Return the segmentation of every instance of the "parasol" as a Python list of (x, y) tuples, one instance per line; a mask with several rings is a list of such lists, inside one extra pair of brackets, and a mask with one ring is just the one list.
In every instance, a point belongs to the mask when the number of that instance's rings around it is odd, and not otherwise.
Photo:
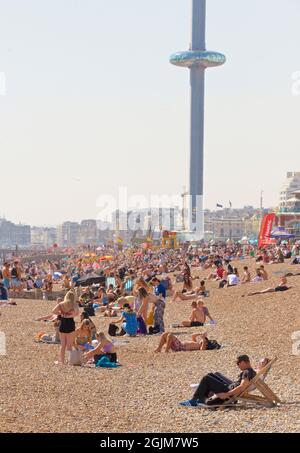
[(291, 239), (295, 237), (296, 236), (292, 234), (287, 232), (283, 227), (279, 227), (272, 231), (270, 237), (276, 239)]

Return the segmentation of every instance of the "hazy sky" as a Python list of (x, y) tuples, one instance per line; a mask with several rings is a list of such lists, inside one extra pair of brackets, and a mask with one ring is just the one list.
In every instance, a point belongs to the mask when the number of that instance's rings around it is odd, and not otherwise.
[[(6, 80), (6, 96), (0, 94), (1, 214), (12, 220), (38, 225), (55, 224), (67, 219), (95, 218), (98, 214), (97, 199), (101, 194), (115, 194), (119, 186), (127, 186), (129, 194), (177, 194), (188, 183), (189, 135), (189, 71), (168, 64), (169, 55), (175, 51), (187, 49), (190, 41), (190, 0), (0, 0), (0, 71)], [(300, 170), (300, 85), (292, 95), (293, 77), (300, 77), (300, 0), (207, 0), (207, 48), (225, 53), (228, 61), (223, 67), (207, 70), (206, 78), (205, 206), (213, 209), (217, 202), (228, 206), (229, 199), (235, 208), (247, 204), (259, 205), (260, 190), (264, 190), (265, 207), (278, 203), (279, 189), (287, 171)]]

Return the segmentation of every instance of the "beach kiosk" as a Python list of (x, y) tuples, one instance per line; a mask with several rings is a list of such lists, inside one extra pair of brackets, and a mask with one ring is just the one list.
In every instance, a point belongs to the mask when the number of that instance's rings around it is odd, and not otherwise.
[(162, 238), (162, 248), (167, 249), (173, 249), (177, 248), (177, 232), (163, 231)]

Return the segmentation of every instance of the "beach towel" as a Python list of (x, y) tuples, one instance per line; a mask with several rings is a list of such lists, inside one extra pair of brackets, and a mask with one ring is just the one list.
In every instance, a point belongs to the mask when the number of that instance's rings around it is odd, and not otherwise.
[(36, 334), (34, 338), (34, 341), (38, 343), (55, 344), (60, 344), (60, 341), (56, 341), (54, 335), (47, 335), (47, 334), (43, 332), (40, 332)]
[(118, 363), (112, 362), (107, 358), (109, 357), (104, 356), (97, 362), (96, 367), (111, 368), (116, 368), (120, 366)]

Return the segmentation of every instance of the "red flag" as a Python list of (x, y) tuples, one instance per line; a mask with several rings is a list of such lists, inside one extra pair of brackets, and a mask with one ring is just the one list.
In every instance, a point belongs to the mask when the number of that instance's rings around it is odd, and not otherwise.
[(275, 214), (273, 213), (271, 214), (265, 215), (262, 222), (260, 231), (258, 244), (258, 248), (260, 248), (267, 245), (276, 244), (276, 240), (275, 239), (271, 239), (270, 236), (272, 231), (273, 225), (275, 218)]

